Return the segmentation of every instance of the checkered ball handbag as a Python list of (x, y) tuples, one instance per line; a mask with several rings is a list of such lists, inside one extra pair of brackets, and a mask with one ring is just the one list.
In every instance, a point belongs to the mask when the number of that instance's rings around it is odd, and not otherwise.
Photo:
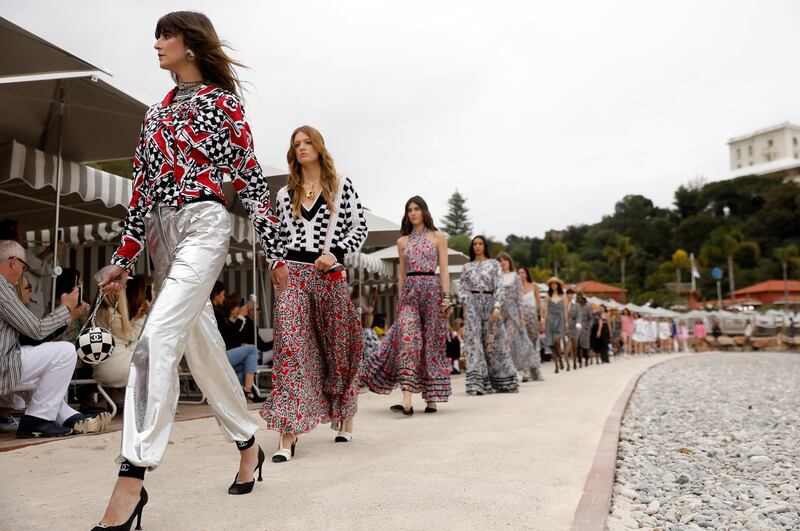
[[(111, 333), (107, 330), (101, 327), (97, 326), (95, 322), (96, 314), (105, 295), (101, 288), (98, 292), (98, 297), (91, 314), (81, 331), (75, 343), (77, 355), (83, 362), (92, 365), (96, 365), (108, 360), (115, 348), (115, 342)], [(119, 299), (118, 297), (114, 308), (114, 312), (111, 319), (116, 315)]]

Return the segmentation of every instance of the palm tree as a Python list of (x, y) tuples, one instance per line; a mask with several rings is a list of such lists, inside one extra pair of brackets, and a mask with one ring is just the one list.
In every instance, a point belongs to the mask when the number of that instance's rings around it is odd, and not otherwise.
[(738, 229), (726, 227), (720, 227), (712, 231), (708, 244), (700, 252), (706, 259), (715, 257), (726, 258), (729, 278), (729, 286), (731, 297), (735, 300), (734, 258), (740, 252), (746, 249), (750, 249), (757, 258), (760, 256), (760, 249), (757, 242), (746, 239), (743, 233)]
[(627, 297), (625, 290), (626, 276), (626, 266), (627, 258), (635, 253), (635, 248), (631, 241), (630, 237), (616, 234), (613, 243), (604, 247), (603, 252), (609, 261), (614, 262), (619, 261), (621, 276), (621, 285), (625, 298)]
[(784, 298), (785, 310), (788, 310), (788, 271), (789, 263), (792, 262), (796, 267), (800, 267), (800, 260), (798, 260), (798, 246), (794, 244), (789, 244), (775, 249), (773, 253), (774, 257), (781, 263), (784, 283)]
[(671, 266), (676, 270), (676, 277), (677, 281), (676, 286), (676, 302), (680, 295), (680, 287), (682, 279), (681, 276), (681, 270), (691, 268), (691, 263), (687, 251), (678, 248), (672, 256)]
[(567, 258), (568, 250), (567, 245), (560, 241), (553, 242), (555, 243), (545, 242), (544, 248), (548, 263), (553, 265), (554, 276), (558, 276), (558, 272), (559, 264), (563, 264)]

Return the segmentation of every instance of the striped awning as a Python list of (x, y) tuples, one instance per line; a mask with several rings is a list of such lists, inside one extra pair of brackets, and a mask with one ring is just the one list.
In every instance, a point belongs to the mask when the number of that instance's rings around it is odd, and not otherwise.
[[(62, 227), (64, 234), (64, 243), (67, 245), (79, 245), (96, 242), (113, 242), (118, 238), (122, 228), (122, 221), (114, 221), (112, 222), (102, 222), (94, 224), (88, 224), (76, 226)], [(26, 231), (26, 240), (30, 246), (45, 245), (53, 241), (53, 228)]]
[(360, 268), (369, 273), (377, 275), (380, 278), (390, 280), (393, 278), (393, 267), (388, 263), (364, 253), (356, 252), (347, 256), (345, 260), (345, 265), (350, 268)]
[[(0, 211), (4, 217), (15, 219), (27, 230), (53, 227), (58, 157), (23, 145), (15, 141), (10, 141), (0, 145)], [(62, 159), (61, 226), (83, 225), (90, 221), (117, 221), (124, 218), (131, 195), (130, 181), (120, 176)]]

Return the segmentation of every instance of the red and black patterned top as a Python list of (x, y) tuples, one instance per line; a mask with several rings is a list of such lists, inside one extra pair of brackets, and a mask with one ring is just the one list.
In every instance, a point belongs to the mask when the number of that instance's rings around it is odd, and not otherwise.
[(145, 215), (157, 204), (179, 207), (184, 204), (197, 201), (214, 201), (227, 204), (222, 188), (224, 178), (230, 179), (255, 227), (268, 260), (280, 260), (284, 254), (278, 219), (272, 215), (268, 185), (254, 153), (252, 134), (239, 98), (233, 94), (218, 87), (203, 84), (193, 97), (177, 105), (171, 106), (177, 87), (168, 93), (162, 102), (151, 107), (146, 114), (134, 156), (132, 177), (133, 191), (119, 246), (111, 259), (113, 263), (129, 270), (145, 247)]

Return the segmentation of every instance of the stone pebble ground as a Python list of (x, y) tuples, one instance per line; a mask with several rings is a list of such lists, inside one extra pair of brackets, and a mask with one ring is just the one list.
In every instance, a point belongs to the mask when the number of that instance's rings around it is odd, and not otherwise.
[(800, 354), (748, 352), (699, 355), (670, 361), (651, 369), (640, 380), (622, 422), (613, 499), (606, 525), (609, 531), (633, 529), (668, 530), (800, 530)]

